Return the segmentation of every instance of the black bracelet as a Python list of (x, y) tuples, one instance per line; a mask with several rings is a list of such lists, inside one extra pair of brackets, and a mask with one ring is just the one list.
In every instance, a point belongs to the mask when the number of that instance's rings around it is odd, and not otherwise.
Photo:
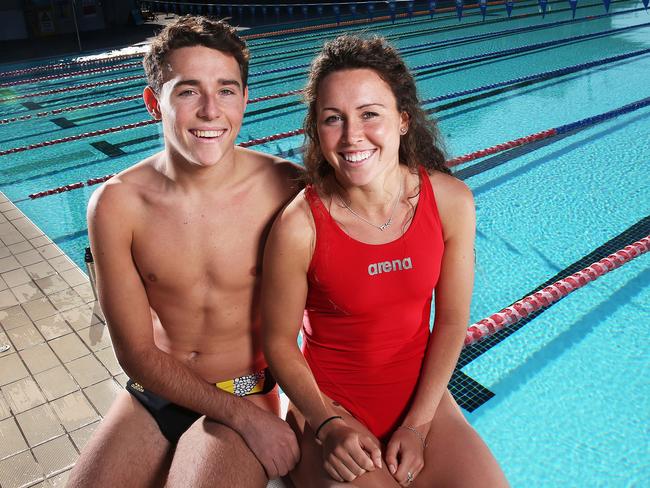
[(322, 428), (328, 423), (333, 420), (338, 419), (343, 419), (343, 417), (338, 415), (336, 415), (328, 418), (323, 421), (316, 430), (314, 436), (317, 440), (318, 439), (318, 435)]

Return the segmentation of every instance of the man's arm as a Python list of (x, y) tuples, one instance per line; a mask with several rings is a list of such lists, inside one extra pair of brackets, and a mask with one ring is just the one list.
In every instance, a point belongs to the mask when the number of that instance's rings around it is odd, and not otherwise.
[(202, 379), (181, 362), (157, 348), (154, 342), (152, 318), (146, 291), (133, 261), (131, 248), (134, 230), (138, 224), (138, 201), (128, 185), (118, 180), (106, 184), (92, 196), (88, 208), (88, 229), (97, 275), (97, 288), (100, 304), (105, 315), (118, 361), (126, 373), (153, 392), (173, 402), (203, 414), (230, 427), (241, 435), (271, 478), (286, 474), (297, 462), (299, 453), (295, 436), (289, 426), (279, 418), (248, 401), (222, 391)]

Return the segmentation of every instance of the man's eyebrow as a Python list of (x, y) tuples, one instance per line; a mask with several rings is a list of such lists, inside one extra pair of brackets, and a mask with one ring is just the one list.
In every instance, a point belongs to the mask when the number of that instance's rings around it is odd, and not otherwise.
[[(218, 79), (217, 82), (220, 86), (236, 86), (241, 89), (241, 84), (238, 80), (234, 79)], [(182, 79), (177, 82), (174, 86), (200, 86), (201, 82), (199, 80), (191, 79)]]

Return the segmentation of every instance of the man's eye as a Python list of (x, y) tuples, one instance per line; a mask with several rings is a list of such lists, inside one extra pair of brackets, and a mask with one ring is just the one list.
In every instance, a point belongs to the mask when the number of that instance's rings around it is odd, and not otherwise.
[(192, 90), (187, 89), (189, 90), (184, 90), (179, 93), (179, 96), (188, 96), (196, 93)]
[(219, 92), (223, 95), (233, 95), (236, 93), (233, 90), (229, 89), (223, 89)]

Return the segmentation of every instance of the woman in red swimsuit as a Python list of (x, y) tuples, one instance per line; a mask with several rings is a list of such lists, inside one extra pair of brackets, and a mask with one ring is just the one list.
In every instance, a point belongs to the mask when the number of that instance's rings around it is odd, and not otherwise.
[[(312, 65), (305, 96), (308, 106), (305, 128), (308, 140), (304, 158), (310, 185), (281, 212), (270, 234), (265, 251), (262, 296), (266, 356), (273, 373), (291, 401), (287, 417), (300, 439), (302, 458), (292, 477), (297, 487), (329, 487), (345, 482), (358, 487), (507, 487), (507, 481), (486, 445), (465, 419), (446, 387), (465, 339), (473, 281), (475, 211), (471, 191), (446, 169), (436, 127), (419, 107), (414, 80), (395, 50), (379, 38), (367, 40), (345, 35), (327, 43)], [(429, 326), (432, 296), (435, 289), (435, 319), (432, 333)], [(304, 342), (302, 354), (295, 341), (302, 324)]]

